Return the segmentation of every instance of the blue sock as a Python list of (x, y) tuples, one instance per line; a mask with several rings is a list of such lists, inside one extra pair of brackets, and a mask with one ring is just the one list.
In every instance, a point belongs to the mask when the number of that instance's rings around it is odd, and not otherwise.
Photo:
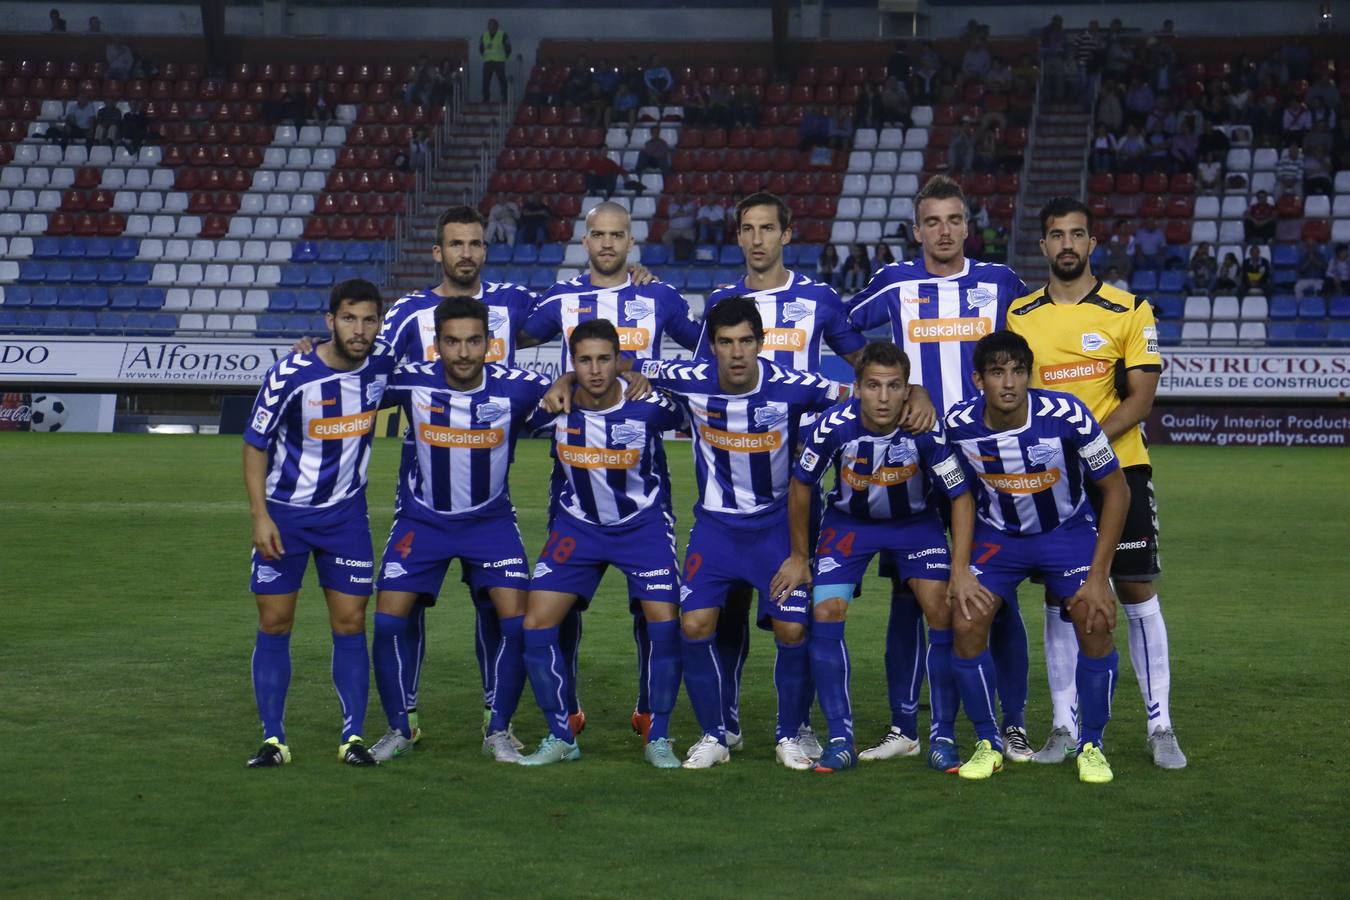
[(491, 716), (488, 728), (489, 733), (506, 730), (510, 725), (518, 706), (526, 678), (524, 656), (523, 634), (524, 615), (499, 620), (501, 639), (494, 665), (494, 680), (495, 684)]
[(652, 721), (647, 740), (652, 741), (668, 736), (670, 718), (678, 696), (682, 667), (679, 626), (677, 619), (672, 621), (648, 623), (645, 628), (646, 636), (650, 636), (649, 675), (649, 684), (645, 692), (649, 698)]
[(810, 662), (807, 644), (787, 645), (777, 641), (777, 650), (774, 669), (774, 681), (777, 693), (777, 721), (775, 741), (785, 738), (796, 738), (800, 724), (800, 712), (802, 705), (802, 696), (808, 676)]
[[(809, 629), (814, 628), (814, 623), (808, 623), (808, 666), (802, 692), (802, 701), (798, 716), (799, 726), (807, 728), (812, 728), (811, 717), (812, 707), (817, 699), (817, 687), (814, 674), (814, 669), (810, 662), (810, 655), (809, 646), (810, 634)], [(825, 709), (822, 705), (822, 714)]]
[(905, 587), (893, 582), (890, 615), (886, 634), (885, 667), (891, 711), (891, 724), (908, 737), (918, 738), (917, 713), (924, 676), (924, 622), (921, 608), (916, 599)]
[(1003, 727), (1025, 727), (1025, 709), (1028, 697), (1029, 663), (1027, 632), (1017, 602), (1005, 602), (998, 611), (991, 625), (990, 648), (999, 676), (999, 697), (1003, 718)]
[(1099, 658), (1088, 658), (1080, 650), (1075, 674), (1078, 697), (1080, 720), (1079, 750), (1089, 741), (1101, 748), (1105, 728), (1111, 717), (1111, 706), (1118, 674), (1118, 652), (1113, 649), (1107, 656)]
[(748, 616), (737, 614), (728, 615), (725, 609), (719, 620), (715, 637), (720, 669), (722, 676), (722, 712), (721, 717), (727, 731), (734, 733), (740, 733), (739, 710), (741, 676), (749, 653), (750, 631)]
[(715, 736), (721, 743), (726, 744), (726, 729), (723, 717), (723, 678), (718, 650), (712, 636), (695, 642), (684, 636), (682, 640), (683, 676), (686, 690), (698, 722), (704, 734)]
[(364, 632), (358, 634), (346, 635), (332, 634), (333, 645), (331, 669), (332, 679), (342, 708), (343, 718), (342, 743), (348, 741), (351, 737), (364, 735), (365, 717), (368, 704), (370, 677), (370, 659)]
[(411, 661), (411, 653), (406, 641), (407, 619), (384, 613), (376, 612), (374, 619), (374, 632), (372, 644), (372, 658), (376, 687), (390, 727), (398, 731), (406, 737), (411, 737), (408, 721), (406, 697), (404, 691), (403, 671)]
[(256, 702), (265, 738), (274, 737), (285, 744), (284, 717), (286, 700), (291, 674), (291, 663), (289, 649), (290, 633), (271, 635), (257, 632), (251, 666)]
[(483, 706), (489, 709), (493, 703), (495, 691), (495, 663), (501, 639), (501, 627), (495, 608), (490, 602), (485, 605), (474, 603), (475, 620), (475, 652), (480, 670), (480, 676), (483, 689)]
[(951, 629), (928, 628), (928, 647), (926, 663), (930, 699), (931, 715), (930, 740), (939, 739), (955, 740), (955, 721), (960, 698), (953, 670), (952, 644), (953, 640)]
[(559, 647), (567, 672), (565, 700), (569, 713), (577, 713), (580, 709), (577, 690), (579, 675), (579, 651), (582, 635), (582, 618), (580, 612), (574, 604), (564, 618), (558, 630)]
[(525, 664), (537, 703), (543, 712), (551, 734), (555, 737), (568, 743), (574, 743), (575, 739), (570, 730), (566, 700), (567, 671), (559, 645), (559, 628), (531, 629), (523, 631)]
[(817, 622), (813, 623), (808, 643), (811, 671), (814, 675), (822, 711), (828, 723), (830, 741), (845, 738), (851, 747), (854, 742), (849, 688), (851, 667), (845, 636), (845, 622)]
[(410, 664), (405, 667), (403, 674), (404, 692), (409, 710), (416, 709), (422, 663), (425, 657), (426, 648), (425, 615), (427, 607), (415, 601), (407, 619), (406, 642), (409, 649)]
[(988, 740), (995, 750), (1002, 750), (1002, 742), (994, 707), (998, 684), (998, 674), (990, 652), (987, 647), (982, 653), (972, 659), (964, 659), (953, 654), (952, 660), (955, 679), (967, 714), (975, 728), (977, 740)]
[[(637, 657), (638, 693), (634, 710), (639, 713), (652, 713), (649, 685), (651, 678), (650, 672), (652, 647), (649, 627), (645, 617), (639, 612), (633, 616), (633, 635)], [(678, 658), (679, 649), (676, 645), (675, 652)], [(678, 693), (678, 679), (675, 689)], [(678, 633), (673, 639), (678, 641)]]

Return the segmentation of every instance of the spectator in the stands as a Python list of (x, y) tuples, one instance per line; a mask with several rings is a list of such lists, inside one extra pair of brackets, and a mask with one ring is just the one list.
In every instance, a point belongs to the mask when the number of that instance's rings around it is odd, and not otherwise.
[(1173, 172), (1189, 172), (1197, 165), (1199, 140), (1194, 133), (1190, 122), (1183, 122), (1177, 134), (1172, 136), (1170, 155)]
[(1340, 103), (1340, 92), (1334, 76), (1329, 72), (1310, 85), (1304, 97), (1305, 101), (1310, 105), (1315, 101), (1320, 101), (1326, 108), (1333, 108)]
[(874, 83), (862, 86), (854, 106), (854, 123), (857, 128), (877, 128), (880, 124), (881, 90), (879, 84)]
[(636, 173), (640, 175), (648, 171), (656, 171), (665, 174), (669, 174), (671, 166), (671, 147), (657, 129), (639, 150), (635, 169)]
[(1263, 95), (1259, 103), (1247, 118), (1256, 134), (1257, 143), (1272, 144), (1279, 142), (1282, 133), (1283, 113), (1277, 102), (1276, 96), (1272, 93)]
[(973, 123), (966, 119), (952, 137), (948, 147), (948, 166), (947, 175), (956, 176), (970, 171), (973, 165), (975, 152), (975, 136)]
[(708, 95), (706, 119), (708, 124), (725, 129), (730, 129), (734, 124), (734, 112), (732, 108), (734, 96), (730, 88), (726, 83), (719, 80), (709, 88)]
[(884, 243), (878, 243), (875, 247), (871, 262), (871, 267), (873, 274), (885, 265), (894, 264), (896, 261), (894, 255), (888, 245)]
[(803, 151), (829, 145), (831, 122), (829, 116), (824, 113), (822, 108), (813, 105), (807, 107), (799, 125), (799, 149)]
[(1305, 167), (1305, 162), (1302, 154), (1301, 145), (1297, 143), (1291, 143), (1282, 152), (1276, 165), (1275, 171), (1277, 195), (1281, 196), (1290, 195), (1299, 196), (1301, 193)]
[(826, 243), (823, 248), (817, 260), (816, 273), (817, 280), (827, 285), (835, 286), (836, 276), (836, 271), (839, 267), (839, 260), (837, 251), (833, 243)]
[(319, 79), (308, 99), (308, 116), (321, 125), (331, 122), (336, 117), (337, 99), (336, 95), (325, 81)]
[(698, 233), (698, 243), (719, 245), (723, 243), (727, 217), (727, 211), (714, 193), (710, 192), (698, 206), (696, 217)]
[(648, 105), (664, 106), (674, 83), (674, 78), (670, 70), (661, 63), (657, 56), (653, 55), (650, 59), (643, 77)]
[(1178, 116), (1172, 108), (1171, 99), (1166, 96), (1159, 96), (1156, 100), (1153, 108), (1147, 115), (1143, 129), (1144, 133), (1149, 134), (1159, 133), (1170, 136), (1178, 131)]
[(508, 34), (500, 29), (498, 19), (489, 18), (486, 31), (480, 35), (478, 48), (482, 61), (481, 84), (481, 99), (484, 104), (489, 102), (491, 95), (491, 82), (497, 80), (500, 94), (499, 102), (505, 102), (507, 94), (506, 65), (512, 54), (512, 45)]
[(1152, 89), (1144, 79), (1136, 76), (1132, 82), (1125, 96), (1126, 122), (1142, 127), (1155, 107), (1155, 97)]
[(988, 73), (992, 64), (992, 57), (985, 42), (977, 37), (966, 50), (962, 60), (961, 69), (961, 75), (965, 78), (980, 83)]
[(1119, 134), (1124, 124), (1124, 112), (1119, 84), (1113, 80), (1104, 80), (1099, 93), (1096, 116), (1096, 122), (1104, 127), (1112, 135)]
[(67, 32), (67, 22), (62, 16), (57, 8), (52, 8), (49, 12), (50, 32)]
[(120, 81), (124, 81), (131, 78), (135, 62), (135, 56), (128, 44), (120, 36), (111, 40), (104, 51), (107, 64), (106, 73), (107, 78)]
[(1305, 156), (1313, 152), (1321, 152), (1330, 157), (1334, 149), (1334, 138), (1332, 133), (1335, 126), (1335, 117), (1333, 112), (1331, 119), (1314, 120), (1311, 130), (1304, 136), (1302, 144), (1303, 150)]
[(697, 83), (684, 85), (683, 109), (684, 117), (683, 122), (684, 126), (698, 126), (706, 124), (712, 124), (708, 114), (708, 87)]
[(1287, 140), (1301, 140), (1304, 134), (1310, 130), (1312, 125), (1312, 114), (1308, 106), (1300, 100), (1297, 96), (1291, 95), (1282, 113), (1282, 131)]
[(97, 16), (90, 16), (88, 20), (87, 32), (93, 34), (101, 33), (102, 31), (101, 19)]
[(664, 244), (675, 252), (677, 258), (687, 259), (691, 248), (696, 242), (696, 228), (697, 204), (691, 199), (681, 199), (677, 197), (672, 199), (668, 212), (668, 225), (662, 240)]
[(1013, 89), (1015, 93), (1029, 93), (1035, 91), (1040, 77), (1040, 68), (1035, 55), (1028, 53), (1023, 53), (1018, 59), (1012, 70), (1013, 78)]
[(912, 101), (904, 86), (897, 80), (889, 77), (881, 88), (880, 95), (879, 125), (891, 125), (900, 124), (907, 128), (911, 126), (911, 119)]
[(1218, 264), (1211, 251), (1211, 245), (1207, 242), (1201, 242), (1197, 247), (1190, 260), (1186, 277), (1186, 287), (1189, 292), (1197, 294), (1210, 292), (1213, 286), (1217, 274)]
[(627, 174), (626, 170), (617, 162), (604, 153), (594, 152), (587, 156), (582, 168), (585, 174), (585, 181), (587, 193), (593, 196), (602, 196), (607, 199), (616, 191), (619, 177)]
[(432, 106), (440, 107), (448, 105), (453, 93), (455, 83), (459, 76), (458, 68), (453, 59), (446, 56), (432, 74), (432, 87), (430, 101)]
[(1012, 91), (1013, 73), (1011, 65), (1004, 59), (995, 56), (989, 71), (984, 80), (986, 86), (989, 92), (995, 94), (1004, 94)]
[(1106, 269), (1103, 278), (1103, 282), (1108, 285), (1122, 291), (1128, 291), (1129, 287), (1128, 282), (1121, 275), (1118, 267), (1112, 266)]
[(995, 128), (989, 127), (980, 130), (977, 134), (975, 141), (972, 163), (972, 169), (977, 172), (993, 174), (997, 169), (1000, 149), (998, 141), (998, 134)]
[(572, 66), (562, 87), (562, 96), (564, 104), (576, 106), (581, 104), (594, 80), (593, 69), (585, 55), (580, 55)]
[(1350, 246), (1344, 243), (1337, 243), (1334, 249), (1334, 255), (1327, 267), (1324, 290), (1335, 295), (1344, 295), (1350, 287)]
[(1166, 237), (1162, 229), (1158, 227), (1157, 220), (1149, 216), (1135, 233), (1132, 240), (1136, 267), (1142, 268), (1161, 269), (1165, 263)]
[(850, 109), (845, 104), (837, 107), (829, 129), (829, 143), (832, 148), (840, 151), (847, 150), (852, 144), (854, 133), (853, 121)]
[(46, 136), (49, 141), (57, 141), (64, 149), (71, 140), (82, 139), (91, 144), (98, 107), (87, 89), (81, 88), (74, 99), (67, 102), (64, 114), (64, 119), (61, 125), (48, 128)]
[(1215, 127), (1213, 122), (1206, 121), (1202, 129), (1198, 132), (1199, 136), (1198, 153), (1202, 156), (1212, 153), (1216, 154), (1225, 159), (1227, 152), (1232, 144), (1225, 132)]
[(1125, 172), (1137, 172), (1141, 170), (1148, 148), (1147, 144), (1134, 123), (1127, 126), (1125, 135), (1116, 142), (1116, 163), (1118, 170)]
[(1206, 124), (1206, 119), (1193, 98), (1187, 97), (1182, 103), (1181, 107), (1176, 113), (1176, 128), (1179, 132), (1181, 125), (1189, 124), (1194, 134), (1198, 136), (1203, 132)]
[(736, 126), (747, 127), (754, 127), (758, 125), (760, 116), (760, 103), (748, 86), (738, 84), (733, 86), (730, 110), (732, 120)]
[(854, 244), (840, 271), (840, 285), (845, 292), (854, 293), (861, 290), (870, 278), (872, 273), (866, 246), (859, 243)]
[(1135, 52), (1132, 42), (1125, 37), (1120, 19), (1112, 19), (1105, 38), (1105, 51), (1104, 70), (1106, 75), (1118, 79), (1122, 77), (1129, 69), (1135, 59)]
[[(932, 41), (928, 40), (922, 43), (916, 53), (913, 71), (913, 85), (921, 99), (926, 101), (932, 99), (934, 92), (933, 88), (934, 80), (941, 70), (941, 59)], [(904, 85), (893, 77), (887, 79), (887, 84), (894, 79), (903, 89)]]
[(488, 243), (499, 243), (514, 244), (518, 223), (521, 213), (519, 205), (507, 194), (497, 195), (488, 215), (488, 221), (484, 236)]
[(1232, 111), (1229, 95), (1229, 90), (1225, 82), (1218, 77), (1209, 79), (1205, 93), (1198, 107), (1209, 123), (1228, 123), (1232, 117)]
[(1243, 278), (1242, 265), (1236, 254), (1228, 251), (1220, 264), (1211, 289), (1217, 294), (1231, 292), (1236, 292), (1239, 288)]
[(911, 76), (912, 66), (912, 60), (907, 48), (907, 41), (901, 40), (896, 43), (887, 61), (887, 76), (896, 78), (902, 82), (907, 82)]
[(1091, 172), (1109, 172), (1114, 170), (1116, 162), (1116, 140), (1109, 132), (1106, 126), (1099, 122), (1096, 127), (1089, 159), (1089, 167)]
[(137, 154), (149, 136), (149, 120), (144, 108), (144, 101), (139, 99), (130, 99), (128, 103), (128, 111), (124, 114), (121, 125), (121, 138), (124, 144), (131, 153)]
[(1333, 134), (1333, 156), (1336, 170), (1345, 169), (1350, 169), (1350, 115), (1341, 118)]
[(115, 104), (108, 103), (101, 107), (96, 114), (91, 138), (91, 142), (111, 147), (116, 145), (120, 139), (122, 120), (122, 113)]
[(1277, 215), (1276, 207), (1270, 201), (1270, 196), (1266, 190), (1259, 190), (1255, 200), (1248, 208), (1244, 216), (1244, 237), (1247, 242), (1257, 241), (1268, 242), (1274, 239)]
[(1211, 151), (1206, 153), (1196, 165), (1196, 177), (1197, 189), (1202, 193), (1212, 194), (1217, 193), (1222, 183), (1224, 165), (1217, 153)]
[[(978, 197), (968, 197), (968, 210), (967, 221), (974, 230), (982, 230), (990, 226), (990, 220), (988, 210)], [(905, 249), (902, 245), (902, 255)]]
[(1303, 190), (1305, 196), (1318, 195), (1330, 195), (1333, 191), (1333, 186), (1330, 160), (1325, 151), (1319, 149), (1315, 153), (1303, 153), (1304, 171)]
[(1086, 30), (1079, 31), (1074, 37), (1072, 43), (1073, 57), (1077, 73), (1077, 86), (1084, 105), (1084, 109), (1089, 109), (1096, 92), (1096, 86), (1104, 60), (1104, 42), (1098, 21), (1091, 19)]
[(538, 194), (532, 194), (521, 209), (516, 237), (516, 244), (542, 244), (547, 236), (547, 227), (552, 217), (552, 211)]
[(1243, 279), (1240, 288), (1241, 294), (1245, 295), (1255, 293), (1264, 294), (1268, 293), (1271, 269), (1270, 263), (1263, 254), (1260, 246), (1254, 244), (1248, 247), (1247, 256), (1244, 260), (1242, 268)]
[(606, 98), (612, 95), (619, 85), (621, 74), (619, 68), (615, 66), (606, 58), (601, 58), (594, 68), (592, 82), (599, 85)]
[(422, 171), (430, 159), (432, 152), (427, 130), (424, 126), (418, 126), (411, 137), (408, 150), (408, 158), (410, 171)]
[(1290, 77), (1289, 69), (1280, 52), (1276, 50), (1256, 67), (1256, 77), (1258, 83), (1269, 83), (1279, 85), (1287, 83)]
[(625, 123), (630, 132), (636, 125), (637, 116), (640, 105), (640, 101), (637, 91), (632, 83), (625, 79), (620, 84), (616, 91), (611, 111), (610, 123)]
[(1062, 15), (1054, 15), (1050, 23), (1041, 30), (1039, 43), (1042, 68), (1042, 79), (1047, 99), (1052, 102), (1064, 99), (1068, 96), (1072, 75), (1072, 63), (1068, 39), (1063, 27)]
[(1109, 240), (1105, 243), (1104, 260), (1106, 266), (1114, 268), (1127, 278), (1133, 270), (1133, 262), (1126, 242), (1122, 241), (1119, 234), (1111, 234)]
[(1294, 288), (1295, 296), (1301, 299), (1307, 295), (1320, 293), (1323, 289), (1329, 261), (1323, 247), (1313, 240), (1304, 240), (1300, 247), (1296, 271), (1297, 278)]

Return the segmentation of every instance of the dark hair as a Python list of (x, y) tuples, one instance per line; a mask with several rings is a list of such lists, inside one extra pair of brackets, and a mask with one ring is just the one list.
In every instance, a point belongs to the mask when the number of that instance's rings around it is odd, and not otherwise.
[(478, 210), (466, 205), (449, 207), (438, 217), (435, 235), (437, 245), (442, 241), (444, 227), (448, 224), (475, 224), (485, 228), (486, 222), (483, 216)]
[(1067, 196), (1059, 196), (1053, 198), (1043, 205), (1039, 214), (1042, 235), (1043, 239), (1047, 235), (1049, 221), (1054, 218), (1060, 218), (1075, 213), (1081, 213), (1084, 217), (1090, 234), (1094, 225), (1092, 210), (1078, 198)]
[(875, 365), (900, 369), (906, 381), (909, 379), (911, 367), (907, 354), (891, 341), (874, 341), (866, 344), (860, 351), (853, 364), (855, 376), (860, 379), (868, 365)]
[(749, 322), (757, 339), (762, 341), (764, 334), (762, 318), (754, 302), (743, 297), (732, 297), (717, 303), (708, 313), (705, 320), (710, 343), (716, 338), (717, 331), (722, 328), (732, 327)]
[(744, 214), (748, 209), (759, 206), (771, 206), (776, 209), (778, 221), (781, 229), (785, 231), (791, 227), (791, 210), (784, 200), (772, 193), (765, 191), (758, 191), (745, 197), (735, 205), (735, 218), (737, 227), (739, 228)]
[(480, 321), (483, 325), (485, 337), (490, 334), (488, 310), (486, 306), (476, 299), (464, 297), (451, 297), (442, 300), (436, 308), (434, 316), (436, 334), (439, 338), (441, 325), (446, 321), (454, 319), (474, 318)]
[(620, 350), (620, 340), (616, 327), (609, 319), (593, 319), (579, 323), (572, 331), (568, 339), (569, 353), (575, 357), (576, 349), (580, 342), (590, 339), (611, 341), (616, 357)]
[(378, 288), (370, 282), (362, 279), (350, 279), (337, 284), (332, 289), (330, 295), (329, 312), (335, 315), (343, 301), (355, 303), (366, 302), (372, 302), (376, 304), (377, 310), (382, 312), (382, 298)]
[(915, 196), (913, 205), (915, 222), (920, 221), (920, 209), (923, 201), (931, 199), (935, 200), (956, 199), (962, 201), (963, 209), (967, 206), (965, 195), (959, 183), (950, 177), (943, 175), (934, 175), (925, 183), (920, 191)]
[(975, 372), (982, 373), (988, 364), (1004, 359), (1017, 364), (1021, 364), (1031, 371), (1034, 362), (1032, 350), (1026, 340), (1019, 334), (1004, 329), (985, 336), (978, 341), (973, 352), (973, 366)]

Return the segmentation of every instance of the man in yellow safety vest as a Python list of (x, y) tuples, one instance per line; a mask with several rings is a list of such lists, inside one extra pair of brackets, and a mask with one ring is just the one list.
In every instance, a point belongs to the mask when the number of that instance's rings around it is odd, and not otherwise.
[(489, 18), (487, 25), (487, 30), (481, 35), (479, 48), (483, 63), (482, 68), (482, 102), (489, 103), (491, 78), (495, 77), (500, 84), (501, 98), (504, 103), (507, 94), (506, 63), (511, 53), (511, 43), (508, 35), (500, 29), (498, 21), (494, 18)]

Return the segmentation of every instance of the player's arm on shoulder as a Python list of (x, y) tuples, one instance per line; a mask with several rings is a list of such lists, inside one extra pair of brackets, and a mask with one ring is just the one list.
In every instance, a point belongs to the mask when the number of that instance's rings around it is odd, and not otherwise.
[(932, 430), (937, 421), (938, 413), (927, 390), (920, 384), (911, 383), (909, 393), (902, 411), (900, 427), (913, 434), (922, 434)]
[(861, 333), (888, 324), (890, 317), (889, 305), (885, 295), (891, 288), (890, 278), (884, 267), (876, 273), (862, 290), (843, 303), (844, 309), (851, 325)]
[(824, 339), (827, 346), (851, 365), (867, 342), (861, 331), (851, 320), (838, 293), (829, 287), (822, 298), (822, 304), (825, 308)]
[(658, 431), (677, 430), (685, 426), (685, 416), (683, 407), (663, 392), (655, 391), (640, 401), (650, 407), (649, 412), (654, 428)]
[(546, 294), (533, 306), (516, 336), (517, 348), (526, 348), (546, 343), (561, 333), (562, 327), (560, 313), (560, 304), (556, 295)]
[(678, 344), (691, 352), (697, 352), (703, 333), (703, 322), (693, 314), (686, 299), (680, 292), (672, 287), (662, 285), (667, 295), (667, 309), (670, 311), (664, 328)]

